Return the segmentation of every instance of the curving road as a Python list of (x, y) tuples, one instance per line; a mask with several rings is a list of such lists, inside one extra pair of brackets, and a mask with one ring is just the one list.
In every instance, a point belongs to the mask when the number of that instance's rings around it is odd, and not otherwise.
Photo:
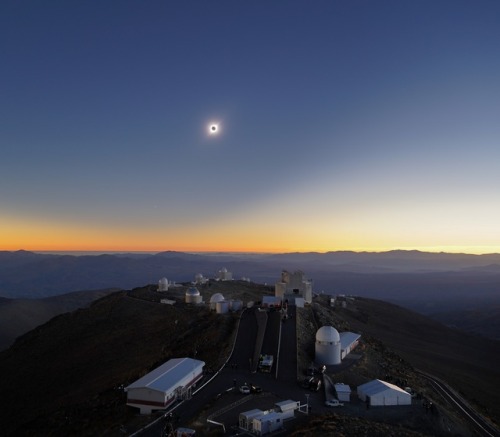
[(465, 402), (466, 401), (456, 393), (445, 383), (439, 379), (427, 373), (417, 370), (415, 371), (428, 380), (436, 391), (438, 393), (447, 401), (454, 405), (467, 420), (471, 425), (471, 426), (479, 435), (489, 437), (500, 437), (500, 431), (487, 421), (478, 413)]

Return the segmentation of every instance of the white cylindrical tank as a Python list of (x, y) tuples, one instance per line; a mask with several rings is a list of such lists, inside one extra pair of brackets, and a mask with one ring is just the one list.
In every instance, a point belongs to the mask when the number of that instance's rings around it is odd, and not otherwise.
[(185, 297), (185, 302), (188, 303), (200, 303), (202, 299), (202, 298), (199, 291), (196, 287), (191, 287), (186, 290)]
[(229, 302), (227, 301), (218, 301), (216, 304), (216, 313), (219, 314), (224, 314), (228, 312), (229, 310)]
[(331, 326), (323, 326), (316, 332), (315, 353), (315, 360), (317, 364), (328, 365), (335, 365), (341, 363), (341, 351), (340, 336), (337, 330)]
[(216, 308), (216, 304), (217, 302), (221, 302), (225, 300), (223, 295), (220, 293), (216, 293), (210, 297), (210, 308), (211, 310), (215, 310)]
[(169, 284), (167, 278), (164, 277), (160, 279), (158, 283), (158, 291), (162, 292), (164, 291), (168, 291), (168, 288)]

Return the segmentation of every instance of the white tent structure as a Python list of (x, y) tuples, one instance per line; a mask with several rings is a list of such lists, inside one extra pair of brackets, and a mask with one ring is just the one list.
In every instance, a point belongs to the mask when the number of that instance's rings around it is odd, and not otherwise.
[(411, 395), (402, 389), (393, 384), (377, 379), (359, 386), (358, 386), (357, 390), (359, 398), (371, 406), (383, 406), (406, 405), (411, 405)]
[(192, 386), (203, 376), (203, 368), (205, 362), (189, 358), (176, 358), (168, 361), (125, 388), (127, 395), (127, 405), (139, 408), (141, 414), (149, 414), (154, 410), (163, 409), (167, 407), (177, 399), (189, 398)]

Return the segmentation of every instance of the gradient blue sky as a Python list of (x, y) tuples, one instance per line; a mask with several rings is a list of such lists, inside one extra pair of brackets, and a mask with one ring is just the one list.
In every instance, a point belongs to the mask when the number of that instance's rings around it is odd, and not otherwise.
[[(0, 5), (0, 250), (209, 250), (270, 251), (423, 249), (481, 253), (500, 251), (500, 2), (494, 1), (163, 1), (2, 1)], [(206, 135), (209, 122), (219, 122), (220, 130), (217, 136)]]

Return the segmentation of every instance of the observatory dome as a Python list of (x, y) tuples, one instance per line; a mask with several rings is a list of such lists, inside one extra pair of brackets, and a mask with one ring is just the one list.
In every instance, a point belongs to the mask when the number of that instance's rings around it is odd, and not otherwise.
[(340, 336), (337, 330), (331, 326), (323, 326), (317, 331), (316, 336), (316, 341), (321, 342), (333, 343), (337, 343), (340, 342)]
[(216, 293), (210, 297), (210, 303), (215, 303), (220, 302), (225, 300), (223, 295), (220, 293)]
[(168, 291), (169, 285), (167, 278), (164, 277), (160, 279), (158, 283), (158, 291)]
[(191, 287), (187, 290), (186, 291), (186, 296), (200, 296), (200, 294), (199, 290), (195, 287)]

